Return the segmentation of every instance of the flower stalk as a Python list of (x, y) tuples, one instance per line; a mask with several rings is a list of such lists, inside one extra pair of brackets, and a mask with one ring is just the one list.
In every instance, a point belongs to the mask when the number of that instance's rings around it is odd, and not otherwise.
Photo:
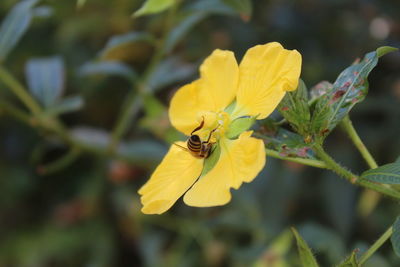
[(372, 246), (362, 255), (359, 261), (359, 265), (361, 266), (378, 250), (391, 236), (393, 232), (393, 228), (391, 225)]

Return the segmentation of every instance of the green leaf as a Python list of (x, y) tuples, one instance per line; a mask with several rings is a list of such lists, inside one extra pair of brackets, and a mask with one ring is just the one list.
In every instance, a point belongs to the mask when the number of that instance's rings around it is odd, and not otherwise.
[(311, 250), (308, 246), (307, 244), (295, 229), (296, 228), (291, 228), (292, 231), (296, 239), (297, 243), (298, 250), (302, 264), (302, 266), (307, 267), (318, 267), (318, 264)]
[(393, 225), (393, 232), (391, 237), (391, 241), (393, 249), (397, 256), (400, 257), (400, 216), (398, 216), (395, 221)]
[(9, 53), (16, 45), (27, 30), (30, 24), (33, 14), (32, 9), (39, 0), (24, 0), (26, 1), (21, 1), (13, 7), (13, 8), (8, 14), (3, 21), (0, 27), (0, 62), (4, 61)]
[(83, 7), (85, 5), (86, 1), (87, 0), (77, 0), (77, 7), (78, 9)]
[(396, 163), (392, 163), (384, 165), (374, 169), (368, 170), (362, 173), (361, 178), (366, 179), (370, 181), (385, 184), (400, 184), (400, 162), (394, 162)]
[(124, 158), (130, 162), (141, 165), (144, 164), (150, 166), (160, 162), (165, 154), (167, 153), (167, 147), (161, 144), (151, 140), (136, 140), (138, 141), (125, 142), (120, 145), (118, 151)]
[(139, 10), (136, 11), (133, 15), (133, 16), (137, 17), (145, 15), (154, 14), (159, 13), (171, 7), (175, 2), (175, 0), (146, 0), (146, 1)]
[(128, 81), (132, 82), (136, 80), (137, 76), (136, 72), (129, 66), (121, 62), (111, 61), (107, 61), (103, 62), (90, 62), (85, 64), (78, 69), (78, 74), (83, 76), (96, 75), (115, 75), (120, 76), (127, 79)]
[(76, 111), (81, 109), (84, 105), (84, 101), (82, 97), (80, 96), (70, 96), (72, 97), (68, 97), (64, 98), (55, 105), (49, 108), (47, 111), (48, 114), (55, 115), (63, 114)]
[(226, 132), (226, 136), (230, 139), (234, 139), (238, 137), (239, 135), (245, 131), (247, 131), (253, 125), (256, 120), (256, 117), (250, 116), (252, 117), (247, 116), (245, 117), (240, 117), (236, 119), (231, 122), (228, 131)]
[(41, 104), (46, 107), (49, 107), (57, 103), (64, 91), (64, 77), (65, 73), (63, 60), (59, 57), (52, 57), (48, 58), (32, 59), (27, 62), (25, 70), (27, 80), (30, 91)]
[(148, 45), (154, 43), (155, 39), (151, 34), (142, 32), (131, 32), (123, 34), (114, 36), (109, 39), (106, 44), (104, 48), (100, 53), (100, 58), (109, 60), (119, 56), (119, 54), (125, 54), (131, 50), (135, 50), (137, 45), (144, 43)]
[(221, 153), (221, 149), (219, 144), (218, 143), (214, 145), (213, 145), (211, 153), (209, 157), (204, 160), (204, 166), (201, 174), (200, 177), (205, 175), (214, 168), (214, 167), (218, 161)]
[(279, 152), (282, 156), (299, 157), (304, 158), (315, 159), (314, 153), (309, 144), (305, 143), (304, 138), (297, 134), (287, 130), (283, 128), (280, 128), (275, 131), (274, 130), (266, 132), (266, 133), (262, 135), (267, 147)]
[(318, 99), (314, 109), (311, 121), (311, 128), (316, 138), (322, 141), (350, 111), (354, 106), (356, 104), (364, 100), (368, 91), (368, 83), (367, 79), (370, 72), (377, 64), (379, 56), (394, 50), (392, 48), (384, 47), (365, 55), (364, 59), (345, 69), (338, 77), (333, 85), (332, 89)]
[(309, 135), (310, 131), (309, 127), (311, 118), (310, 111), (308, 104), (308, 92), (306, 86), (302, 80), (300, 80), (297, 90), (290, 92), (288, 92), (278, 106), (278, 110), (282, 115), (291, 125), (295, 131), (303, 136)]
[(223, 2), (227, 5), (231, 7), (241, 15), (244, 20), (249, 20), (252, 14), (252, 2), (249, 0), (223, 0)]
[[(196, 72), (196, 68), (192, 65), (186, 64), (182, 62), (182, 61), (175, 57), (169, 57), (169, 58), (161, 62), (157, 65), (149, 78), (148, 86), (153, 92), (165, 87), (174, 83), (181, 82), (188, 79)], [(172, 73), (171, 70), (175, 70)]]
[(358, 260), (357, 261), (356, 251), (353, 251), (350, 256), (347, 257), (343, 262), (336, 266), (339, 267), (359, 267)]
[(379, 57), (383, 56), (388, 53), (398, 51), (398, 48), (387, 46), (382, 46), (384, 47), (380, 47), (376, 50), (378, 57)]

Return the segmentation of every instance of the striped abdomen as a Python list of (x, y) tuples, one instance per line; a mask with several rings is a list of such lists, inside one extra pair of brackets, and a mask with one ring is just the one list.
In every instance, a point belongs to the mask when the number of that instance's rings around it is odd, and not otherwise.
[(198, 153), (201, 151), (202, 143), (198, 135), (191, 135), (187, 142), (187, 147), (191, 152)]

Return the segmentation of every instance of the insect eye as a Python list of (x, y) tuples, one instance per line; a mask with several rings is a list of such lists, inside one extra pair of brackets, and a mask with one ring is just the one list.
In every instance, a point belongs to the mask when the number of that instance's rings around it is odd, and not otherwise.
[(198, 135), (193, 135), (190, 137), (191, 141), (198, 142), (200, 142), (201, 141)]

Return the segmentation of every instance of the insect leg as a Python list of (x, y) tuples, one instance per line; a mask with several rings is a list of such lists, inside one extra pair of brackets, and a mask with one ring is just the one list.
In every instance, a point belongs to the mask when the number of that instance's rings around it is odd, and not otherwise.
[(192, 131), (191, 134), (192, 136), (193, 134), (193, 133), (201, 129), (204, 125), (204, 116), (202, 116), (202, 120), (199, 126)]

